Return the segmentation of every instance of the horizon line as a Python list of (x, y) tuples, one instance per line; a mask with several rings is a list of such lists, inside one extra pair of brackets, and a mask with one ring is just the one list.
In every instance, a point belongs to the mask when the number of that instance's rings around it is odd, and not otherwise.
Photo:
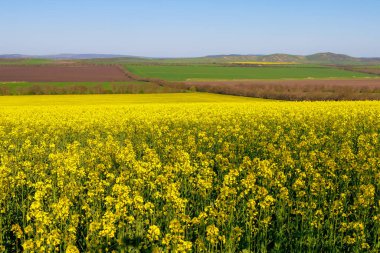
[(170, 57), (166, 56), (146, 56), (126, 54), (112, 53), (63, 53), (41, 54), (33, 54), (11, 53), (1, 53), (0, 56), (4, 57), (5, 56), (18, 56), (26, 58), (30, 58), (37, 57), (41, 58), (46, 57), (72, 55), (92, 55), (115, 56), (115, 58), (120, 57), (144, 58), (161, 59), (170, 59), (193, 58), (201, 58), (217, 56), (263, 56), (280, 55), (303, 56), (309, 56), (319, 54), (331, 54), (348, 56), (354, 58), (380, 58), (380, 56), (353, 56), (349, 54), (341, 53), (336, 53), (329, 51), (321, 51), (316, 53), (308, 54), (298, 54), (284, 53), (254, 54), (250, 53), (246, 54), (231, 53), (209, 54), (198, 56), (175, 56)]

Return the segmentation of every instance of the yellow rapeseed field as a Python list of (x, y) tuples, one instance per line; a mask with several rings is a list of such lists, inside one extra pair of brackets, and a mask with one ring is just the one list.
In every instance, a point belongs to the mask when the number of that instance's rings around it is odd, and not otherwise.
[(195, 94), (51, 96), (0, 97), (0, 252), (245, 252), (380, 252), (380, 102), (281, 102), (194, 93)]
[(294, 62), (251, 62), (247, 61), (245, 62), (232, 62), (230, 63), (235, 64), (252, 65), (295, 65), (300, 63)]

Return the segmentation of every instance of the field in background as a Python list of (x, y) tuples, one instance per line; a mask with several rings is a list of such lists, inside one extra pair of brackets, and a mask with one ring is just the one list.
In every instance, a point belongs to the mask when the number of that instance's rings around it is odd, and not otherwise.
[(170, 87), (165, 87), (155, 82), (146, 81), (142, 81), (135, 79), (121, 67), (116, 65), (109, 65), (67, 64), (57, 64), (33, 65), (0, 65), (0, 95), (15, 95), (70, 94), (97, 94), (112, 93), (116, 94), (123, 93), (149, 93), (178, 92), (183, 91), (180, 89), (174, 89)]
[(373, 77), (373, 75), (327, 67), (319, 67), (303, 65), (301, 66), (296, 65), (294, 66), (280, 67), (236, 67), (200, 65), (174, 66), (175, 65), (127, 65), (127, 69), (138, 76), (150, 78), (158, 78), (170, 81), (206, 80), (222, 80), (245, 79), (305, 79), (312, 78), (316, 79), (327, 78), (354, 78)]
[(86, 82), (129, 81), (131, 80), (122, 69), (117, 66), (113, 65), (62, 65), (53, 64), (49, 65), (40, 65), (18, 66), (14, 65), (8, 66), (0, 66), (0, 82)]
[(10, 59), (0, 58), (0, 65), (36, 65), (51, 64), (55, 62), (54, 60), (46, 59), (37, 59), (33, 58), (19, 59)]
[(380, 86), (379, 69), (377, 65), (353, 65), (349, 66), (306, 64), (288, 61), (279, 62), (257, 61), (229, 61), (221, 60), (213, 64), (197, 63), (191, 59), (163, 59), (117, 58), (115, 59), (80, 60), (48, 60), (34, 59), (8, 60), (0, 59), (0, 62), (14, 61), (14, 64), (6, 64), (0, 65), (0, 95), (33, 95), (74, 94), (130, 94), (153, 93), (172, 93), (201, 91), (242, 96), (289, 100), (376, 100), (380, 98)]
[(48, 250), (63, 252), (121, 252), (126, 249), (131, 252), (258, 252), (266, 250), (276, 252), (380, 252), (379, 161), (380, 102), (282, 102), (221, 95), (192, 93), (192, 94), (33, 96), (5, 96), (0, 98), (0, 176), (0, 250), (12, 252), (44, 252)]

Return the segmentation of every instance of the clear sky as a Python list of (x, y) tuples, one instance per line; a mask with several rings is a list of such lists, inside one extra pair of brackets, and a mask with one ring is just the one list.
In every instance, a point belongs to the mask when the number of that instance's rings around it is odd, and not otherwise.
[(0, 0), (0, 54), (18, 53), (23, 54), (92, 53), (105, 53), (160, 57), (200, 56), (212, 54), (265, 54), (278, 53), (309, 54), (328, 51), (356, 56), (380, 56), (380, 0), (206, 0)]

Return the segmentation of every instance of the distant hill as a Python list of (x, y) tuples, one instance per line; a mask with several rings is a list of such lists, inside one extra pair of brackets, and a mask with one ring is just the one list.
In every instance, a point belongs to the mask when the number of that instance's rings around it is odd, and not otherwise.
[(209, 58), (222, 58), (237, 57), (253, 57), (264, 56), (262, 55), (255, 55), (257, 54), (250, 55), (234, 54), (229, 54), (227, 55), (209, 55), (204, 57)]
[(5, 55), (0, 55), (0, 59), (17, 59), (28, 58), (28, 56), (19, 54), (3, 54)]
[(299, 62), (303, 61), (305, 57), (303, 56), (292, 55), (286, 54), (271, 54), (273, 55), (268, 55), (259, 57), (259, 61), (268, 62)]
[(326, 53), (319, 53), (311, 55), (305, 57), (307, 61), (314, 62), (326, 63), (330, 63), (334, 64), (344, 62), (360, 62), (361, 60), (361, 58), (357, 58), (342, 54), (336, 54), (328, 52)]
[(370, 64), (376, 63), (380, 64), (380, 58), (357, 58), (342, 54), (337, 54), (329, 52), (324, 53), (318, 53), (306, 56), (285, 54), (258, 55), (218, 55), (203, 57), (206, 58), (212, 58), (217, 59), (224, 62), (242, 62), (246, 61), (265, 62), (287, 62), (304, 63), (327, 64)]
[(334, 64), (338, 65), (365, 64), (380, 64), (380, 57), (366, 58), (359, 58), (341, 54), (337, 54), (329, 52), (319, 53), (305, 56), (299, 55), (281, 54), (259, 55), (250, 54), (250, 55), (231, 54), (227, 55), (211, 55), (203, 57), (185, 58), (154, 58), (108, 54), (63, 54), (39, 56), (15, 54), (0, 55), (0, 59), (29, 59), (34, 58), (41, 59), (64, 60), (91, 60), (95, 62), (123, 63), (138, 62), (171, 63), (176, 64), (183, 63), (187, 64), (196, 63), (210, 64), (215, 63), (246, 62), (289, 62), (315, 64)]
[(9, 54), (5, 55), (0, 55), (0, 58), (7, 59), (14, 59), (35, 58), (63, 60), (88, 59), (94, 59), (111, 58), (130, 57), (134, 57), (132, 56), (123, 55), (105, 54), (67, 54), (47, 55), (30, 55), (12, 54)]
[(39, 58), (56, 59), (69, 59), (73, 60), (78, 59), (94, 59), (111, 58), (130, 57), (132, 56), (121, 55), (107, 54), (57, 54), (59, 55), (54, 55), (42, 56)]
[(199, 59), (214, 59), (215, 61), (222, 62), (246, 62), (244, 61), (251, 62), (298, 62), (304, 60), (305, 57), (301, 56), (292, 55), (284, 54), (259, 55), (245, 55), (231, 54), (229, 55), (212, 55), (204, 57), (198, 58)]

